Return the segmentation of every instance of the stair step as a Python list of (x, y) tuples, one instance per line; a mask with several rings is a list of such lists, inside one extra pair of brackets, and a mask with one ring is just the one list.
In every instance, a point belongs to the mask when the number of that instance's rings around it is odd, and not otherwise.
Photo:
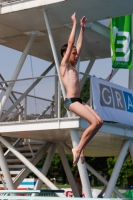
[[(18, 159), (6, 159), (7, 163), (20, 163), (22, 162)], [(28, 160), (29, 160), (29, 159), (28, 158)]]
[[(18, 170), (14, 171), (10, 171), (10, 174), (15, 175), (19, 174), (21, 171), (16, 171)], [(0, 171), (0, 175), (3, 175), (3, 173), (4, 172)]]
[[(22, 153), (23, 156), (32, 157), (32, 154), (30, 153)], [(14, 157), (14, 154), (10, 153), (9, 154), (10, 157)]]
[(8, 168), (13, 169), (20, 169), (25, 168), (25, 165), (8, 165)]
[[(29, 147), (16, 147), (17, 150), (22, 152), (25, 151), (30, 151)], [(32, 147), (31, 145), (32, 151), (36, 151), (40, 148), (38, 147)]]

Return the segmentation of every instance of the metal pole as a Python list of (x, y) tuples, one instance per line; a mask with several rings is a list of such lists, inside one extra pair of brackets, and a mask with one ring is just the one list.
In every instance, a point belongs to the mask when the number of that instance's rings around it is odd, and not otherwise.
[[(86, 162), (85, 163), (87, 168), (93, 175), (94, 173), (94, 177), (95, 175), (100, 181), (104, 183), (104, 185), (108, 186), (106, 185), (108, 185), (108, 181), (103, 178), (99, 173)], [(123, 198), (125, 197), (118, 191), (114, 188), (114, 192), (118, 197)]]
[(73, 192), (74, 196), (75, 197), (79, 197), (79, 193), (77, 189), (75, 181), (73, 177), (73, 175), (71, 171), (70, 167), (66, 158), (66, 156), (64, 150), (60, 145), (59, 143), (57, 147), (58, 149), (58, 151), (62, 161), (63, 166), (67, 176), (69, 182)]
[[(86, 162), (85, 162), (87, 169), (93, 174), (102, 182), (105, 183), (103, 184), (107, 186), (108, 185), (108, 181), (103, 178), (99, 173)], [(69, 146), (64, 143), (61, 143), (62, 146), (71, 154), (72, 154), (72, 152)], [(123, 198), (125, 197), (118, 191), (114, 188), (114, 193), (117, 194), (118, 197)]]
[(95, 58), (92, 58), (89, 63), (86, 69), (85, 73), (80, 82), (80, 91), (81, 91), (84, 85), (87, 78), (86, 74), (89, 74), (93, 65), (95, 61)]
[[(56, 144), (53, 143), (50, 148), (48, 152), (48, 154), (43, 165), (42, 169), (42, 173), (45, 175), (46, 175), (48, 171), (52, 160), (56, 149)], [(43, 183), (42, 180), (38, 179), (34, 188), (34, 190), (40, 190), (41, 188)], [(35, 194), (31, 196), (37, 196)]]
[[(11, 79), (17, 79), (18, 76), (20, 72), (24, 62), (31, 47), (35, 39), (36, 35), (36, 33), (32, 33), (29, 41), (23, 53), (22, 54), (22, 55), (17, 66)], [(5, 105), (8, 99), (8, 97), (9, 97), (13, 87), (15, 83), (16, 82), (11, 82), (8, 86), (8, 87), (1, 101), (0, 106), (0, 115), (1, 115)]]
[(47, 12), (44, 8), (44, 12), (43, 12), (46, 25), (47, 29), (50, 42), (54, 58), (57, 71), (59, 79), (60, 85), (61, 85), (61, 89), (63, 94), (64, 99), (65, 97), (65, 92), (66, 94), (65, 89), (62, 83), (60, 75), (59, 68), (60, 67), (58, 58), (55, 45), (54, 42), (52, 33), (49, 22), (47, 14)]
[(1, 145), (0, 143), (0, 165), (5, 179), (7, 188), (11, 190), (15, 190), (15, 188), (10, 174), (7, 163), (5, 159)]
[[(80, 158), (79, 161), (77, 165), (78, 165), (79, 172), (83, 188), (85, 195), (86, 198), (92, 198), (92, 194), (89, 180), (88, 175), (85, 164), (82, 164)], [(80, 139), (79, 138), (78, 131), (77, 129), (73, 129), (69, 131), (71, 132), (70, 133), (72, 141), (73, 147), (76, 147), (79, 143)]]
[(25, 100), (24, 109), (24, 120), (26, 120), (27, 112), (27, 96), (25, 96)]
[[(58, 188), (53, 184), (49, 181), (50, 180), (46, 178), (34, 165), (30, 162), (20, 153), (11, 145), (10, 144), (10, 143), (5, 140), (1, 135), (0, 137), (0, 141), (13, 153), (16, 157), (22, 161), (22, 163), (23, 163), (37, 176), (47, 185), (48, 185), (49, 188), (52, 189), (58, 190)], [(66, 197), (65, 196), (64, 194), (59, 194), (58, 192), (58, 196), (62, 197)]]
[(60, 114), (61, 110), (61, 93), (60, 82), (58, 80), (58, 118), (62, 117), (61, 116)]
[[(58, 75), (60, 83), (63, 96), (65, 99), (65, 89), (62, 83), (60, 75), (59, 66), (60, 66), (59, 63), (57, 54), (53, 38), (52, 33), (49, 22), (47, 14), (47, 12), (44, 8), (44, 17), (48, 33), (51, 46), (55, 62)], [(85, 165), (82, 165), (81, 167), (81, 162), (78, 166), (80, 165), (80, 169), (82, 172), (83, 176), (81, 178), (82, 185), (83, 185), (86, 197), (92, 197), (90, 186), (90, 184), (88, 178), (87, 171), (85, 167)], [(75, 145), (77, 146), (79, 142), (79, 138), (77, 130), (71, 130), (70, 133), (72, 141), (74, 140), (72, 139), (76, 140), (73, 138), (78, 138), (78, 143)], [(68, 113), (69, 115), (70, 117), (70, 112)], [(79, 172), (80, 174), (80, 171)]]
[(18, 120), (19, 122), (23, 120), (23, 116), (21, 112), (21, 108), (22, 110), (23, 108), (22, 104), (20, 108), (19, 107), (19, 112), (20, 112), (18, 116)]
[[(6, 114), (4, 114), (0, 117), (0, 121), (3, 121), (14, 108), (22, 101), (33, 88), (43, 79), (38, 79), (35, 81), (34, 82), (23, 94), (23, 95), (20, 96), (20, 98), (18, 98), (16, 102), (4, 113)], [(53, 62), (41, 75), (42, 76), (46, 75), (52, 68), (53, 68), (54, 64)]]
[(113, 192), (115, 186), (119, 173), (124, 161), (126, 154), (130, 144), (130, 140), (126, 140), (123, 144), (123, 145), (120, 152), (116, 163), (110, 179), (108, 185), (108, 186), (105, 193), (104, 198), (111, 198), (111, 196)]
[[(54, 101), (54, 109), (55, 113), (54, 111), (54, 117), (57, 118), (58, 118), (58, 76), (55, 76), (55, 88)], [(57, 71), (55, 67), (55, 74), (57, 74)]]

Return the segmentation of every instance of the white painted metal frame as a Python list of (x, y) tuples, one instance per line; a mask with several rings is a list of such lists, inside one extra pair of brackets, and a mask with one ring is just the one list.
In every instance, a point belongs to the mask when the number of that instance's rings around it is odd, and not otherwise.
[[(94, 177), (95, 176), (102, 182), (104, 182), (102, 183), (108, 187), (108, 183), (109, 184), (107, 180), (106, 180), (93, 168), (86, 162), (85, 163), (86, 167), (93, 175), (94, 173)], [(115, 185), (114, 183), (113, 189), (112, 193), (114, 190), (115, 195), (116, 193), (118, 197), (123, 198), (125, 197), (119, 192), (119, 191), (115, 189)], [(72, 154), (70, 147), (68, 147), (65, 143), (61, 143), (62, 146), (71, 154)]]
[(5, 178), (7, 188), (11, 190), (14, 190), (15, 188), (10, 174), (7, 163), (5, 159), (4, 154), (0, 143), (0, 161), (1, 159), (0, 165)]
[(79, 197), (79, 193), (76, 186), (75, 181), (73, 177), (73, 175), (70, 168), (68, 161), (65, 154), (64, 148), (59, 144), (57, 146), (59, 154), (61, 158), (62, 163), (67, 176), (68, 180), (73, 192), (74, 196), (75, 197)]
[[(48, 154), (43, 165), (42, 169), (42, 173), (46, 176), (49, 168), (54, 155), (56, 148), (56, 144), (53, 143), (50, 148), (48, 152)], [(43, 183), (42, 180), (38, 179), (34, 188), (34, 190), (38, 190), (39, 189), (40, 190), (42, 186)], [(36, 196), (34, 195), (36, 194), (32, 195), (32, 196)]]
[(118, 176), (123, 164), (126, 154), (130, 144), (130, 140), (126, 140), (123, 145), (118, 157), (117, 161), (114, 168), (110, 179), (105, 193), (104, 198), (111, 198), (111, 196), (113, 192)]
[[(48, 185), (49, 188), (57, 190), (59, 189), (52, 183), (51, 184), (51, 180), (50, 182), (49, 179), (44, 176), (34, 165), (30, 162), (20, 153), (8, 142), (1, 136), (0, 135), (0, 140), (13, 154), (19, 159), (32, 171), (33, 171), (34, 175), (35, 173), (37, 177), (38, 176), (39, 179), (43, 181), (46, 185)], [(56, 194), (61, 197), (65, 197), (65, 195), (63, 194), (58, 194), (60, 193)]]
[(84, 85), (87, 78), (87, 74), (88, 76), (92, 68), (95, 61), (95, 58), (92, 58), (89, 63), (83, 76), (80, 82), (80, 91), (81, 91)]
[[(36, 35), (36, 34), (34, 31), (31, 35), (30, 39), (26, 47), (25, 48), (24, 52), (23, 52), (21, 57), (16, 68), (12, 77), (11, 80), (16, 80), (22, 68), (24, 62), (26, 58), (33, 43), (35, 39)], [(13, 87), (15, 83), (16, 82), (11, 82), (8, 86), (8, 87), (1, 101), (0, 106), (0, 116), (8, 99), (8, 97), (9, 97)]]
[[(5, 113), (0, 117), (0, 121), (3, 121), (14, 108), (22, 101), (33, 88), (42, 80), (40, 79), (35, 80), (37, 81), (33, 81), (35, 82), (23, 93), (24, 94), (20, 96), (17, 100), (6, 112), (7, 113)], [(46, 75), (52, 68), (53, 68), (54, 64), (53, 62), (41, 75), (42, 76)]]

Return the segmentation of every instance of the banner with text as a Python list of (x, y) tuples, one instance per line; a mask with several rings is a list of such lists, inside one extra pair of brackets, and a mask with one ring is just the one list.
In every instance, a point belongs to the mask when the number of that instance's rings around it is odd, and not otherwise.
[(114, 68), (118, 68), (131, 69), (132, 67), (132, 35), (131, 30), (132, 30), (131, 26), (131, 22), (132, 16), (131, 15), (127, 15), (125, 16), (114, 18), (112, 18), (111, 25), (111, 48), (112, 66)]
[(100, 115), (103, 120), (108, 121), (116, 122), (124, 124), (133, 126), (133, 91), (118, 85), (93, 77), (91, 77), (91, 83), (93, 100), (94, 110)]

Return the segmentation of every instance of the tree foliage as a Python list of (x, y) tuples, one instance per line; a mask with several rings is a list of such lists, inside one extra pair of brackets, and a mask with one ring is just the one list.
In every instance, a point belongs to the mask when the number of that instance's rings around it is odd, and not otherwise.
[[(133, 164), (131, 158), (128, 158), (121, 169), (121, 171), (120, 171), (117, 183), (118, 185), (122, 185), (122, 183), (124, 183), (128, 185), (129, 188), (132, 184), (133, 186)], [(111, 157), (107, 159), (108, 173), (111, 175), (113, 171), (115, 164), (117, 160), (117, 157)]]

